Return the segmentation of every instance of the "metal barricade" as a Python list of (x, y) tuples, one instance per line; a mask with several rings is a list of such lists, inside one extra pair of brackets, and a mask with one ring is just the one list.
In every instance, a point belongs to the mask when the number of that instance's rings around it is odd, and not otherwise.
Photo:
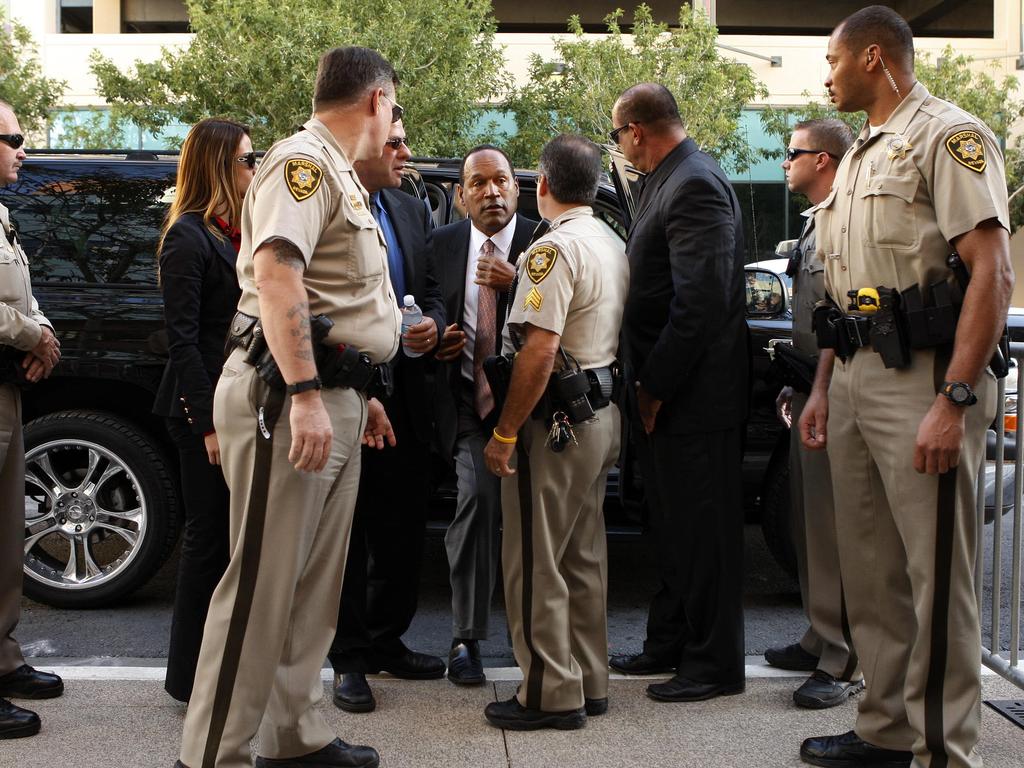
[[(1024, 482), (1022, 471), (1022, 453), (1016, 448), (1021, 445), (1022, 421), (1017, 417), (1013, 443), (1008, 451), (1005, 426), (1006, 378), (998, 381), (998, 407), (995, 425), (995, 440), (994, 461), (983, 461), (978, 486), (977, 551), (975, 570), (976, 593), (982, 620), (982, 660), (985, 665), (1019, 687), (1024, 688), (1024, 667), (1021, 663), (1021, 604), (1022, 508), (1021, 501)], [(986, 469), (994, 463), (993, 517), (991, 525), (991, 580), (986, 582)], [(1004, 520), (1004, 465), (1008, 453), (1014, 461), (1012, 507), (1012, 521)], [(1011, 355), (1020, 373), (1024, 360), (1024, 343), (1015, 342), (1011, 345)], [(1007, 545), (1004, 539), (1004, 531), (1013, 522), (1009, 545), (1010, 574), (1003, 573)], [(1009, 609), (1008, 642), (1004, 643), (1003, 625), (1004, 607)], [(991, 594), (986, 596), (986, 587), (990, 588)]]

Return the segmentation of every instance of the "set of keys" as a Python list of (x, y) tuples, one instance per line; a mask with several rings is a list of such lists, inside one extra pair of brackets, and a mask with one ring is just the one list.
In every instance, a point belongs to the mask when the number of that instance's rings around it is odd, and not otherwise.
[(545, 444), (550, 447), (553, 452), (558, 453), (563, 451), (570, 441), (574, 444), (578, 446), (578, 442), (572, 428), (572, 424), (566, 413), (562, 411), (556, 411), (552, 417), (552, 424)]

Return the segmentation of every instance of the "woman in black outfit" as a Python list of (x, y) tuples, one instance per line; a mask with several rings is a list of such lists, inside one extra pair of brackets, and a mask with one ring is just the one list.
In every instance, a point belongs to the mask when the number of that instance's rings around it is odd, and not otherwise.
[(228, 563), (228, 491), (220, 467), (220, 453), (212, 417), (214, 390), (223, 365), (225, 338), (240, 295), (234, 264), (239, 246), (242, 200), (254, 175), (255, 159), (247, 126), (225, 119), (206, 119), (194, 125), (181, 147), (175, 197), (167, 216), (158, 255), (169, 357), (153, 410), (166, 418), (168, 432), (179, 451), (181, 488), (185, 519), (165, 685), (172, 698), (189, 701), (210, 599)]

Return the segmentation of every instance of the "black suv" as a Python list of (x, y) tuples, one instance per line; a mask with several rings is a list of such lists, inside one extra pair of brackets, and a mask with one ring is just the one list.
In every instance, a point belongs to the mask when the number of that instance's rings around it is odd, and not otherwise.
[[(51, 378), (25, 391), (26, 461), (25, 593), (32, 598), (56, 606), (93, 606), (113, 601), (144, 584), (172, 553), (181, 525), (176, 460), (160, 419), (151, 414), (152, 401), (167, 357), (161, 298), (157, 283), (155, 247), (175, 181), (176, 157), (131, 152), (127, 155), (33, 154), (24, 162), (18, 182), (0, 190), (0, 201), (8, 207), (30, 259), (35, 295), (62, 340), (62, 360)], [(746, 497), (750, 516), (760, 516), (773, 549), (786, 568), (793, 568), (785, 518), (788, 511), (786, 441), (774, 414), (775, 388), (764, 381), (767, 340), (790, 336), (785, 288), (775, 270), (752, 267), (747, 284), (782, 296), (774, 311), (752, 318), (753, 411), (748, 430), (745, 470)], [(458, 163), (419, 160), (408, 180), (410, 191), (429, 200), (438, 225), (454, 218), (453, 193), (458, 174)], [(631, 459), (626, 450), (621, 481), (617, 472), (609, 483), (608, 523), (610, 532), (637, 531), (642, 523), (642, 491), (627, 481)], [(595, 211), (624, 237), (628, 224), (629, 190), (618, 183), (602, 185)], [(519, 172), (521, 212), (535, 217), (535, 173)], [(439, 520), (447, 513), (454, 486), (442, 479), (436, 497)]]

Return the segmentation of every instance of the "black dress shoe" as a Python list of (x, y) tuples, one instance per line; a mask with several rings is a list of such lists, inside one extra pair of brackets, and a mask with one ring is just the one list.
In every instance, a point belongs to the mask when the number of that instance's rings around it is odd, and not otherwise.
[(478, 640), (454, 640), (448, 658), (448, 679), (453, 683), (460, 685), (482, 685), (486, 680), (480, 656)]
[(842, 681), (838, 680), (830, 674), (821, 670), (816, 670), (793, 694), (794, 702), (801, 707), (813, 709), (822, 709), (832, 707), (841, 703), (864, 688), (864, 680), (852, 681)]
[(379, 755), (376, 749), (366, 746), (350, 745), (339, 739), (335, 740), (318, 751), (299, 757), (277, 759), (257, 757), (255, 761), (255, 768), (379, 768)]
[(12, 739), (33, 736), (39, 732), (41, 725), (40, 719), (36, 713), (13, 704), (5, 699), (0, 698), (0, 739)]
[(384, 671), (398, 678), (416, 680), (439, 679), (444, 676), (446, 668), (444, 661), (439, 657), (417, 652), (408, 649), (404, 649), (396, 655), (375, 653), (370, 660), (370, 672)]
[(765, 651), (764, 657), (769, 665), (786, 670), (813, 672), (818, 668), (819, 657), (806, 651), (798, 642), (781, 648), (770, 648)]
[(333, 701), (338, 708), (351, 713), (364, 713), (374, 711), (376, 704), (375, 699), (364, 674), (360, 673), (344, 673), (335, 675), (335, 683)]
[(677, 675), (668, 681), (650, 685), (647, 689), (648, 696), (656, 701), (673, 702), (689, 702), (702, 701), (720, 696), (741, 694), (745, 689), (745, 681), (730, 684), (697, 682)]
[(494, 726), (509, 730), (535, 730), (547, 728), (562, 730), (572, 730), (582, 728), (586, 723), (586, 714), (584, 708), (558, 712), (550, 712), (525, 708), (518, 701), (515, 696), (506, 701), (489, 703), (484, 712), (486, 720)]
[(58, 697), (63, 693), (64, 687), (63, 682), (59, 676), (37, 670), (27, 664), (23, 665), (12, 672), (0, 677), (0, 697), (22, 698), (29, 699), (46, 699)]
[(629, 675), (644, 675), (661, 674), (675, 671), (675, 665), (664, 662), (645, 652), (635, 654), (628, 654), (612, 656), (609, 662), (609, 667), (618, 672)]
[(800, 749), (800, 755), (803, 762), (828, 768), (859, 768), (864, 765), (873, 768), (907, 768), (913, 760), (913, 753), (909, 751), (891, 750), (875, 746), (861, 739), (853, 730), (841, 735), (810, 738), (803, 742)]
[(585, 711), (588, 716), (599, 716), (605, 714), (608, 709), (608, 697), (602, 698), (585, 698)]

